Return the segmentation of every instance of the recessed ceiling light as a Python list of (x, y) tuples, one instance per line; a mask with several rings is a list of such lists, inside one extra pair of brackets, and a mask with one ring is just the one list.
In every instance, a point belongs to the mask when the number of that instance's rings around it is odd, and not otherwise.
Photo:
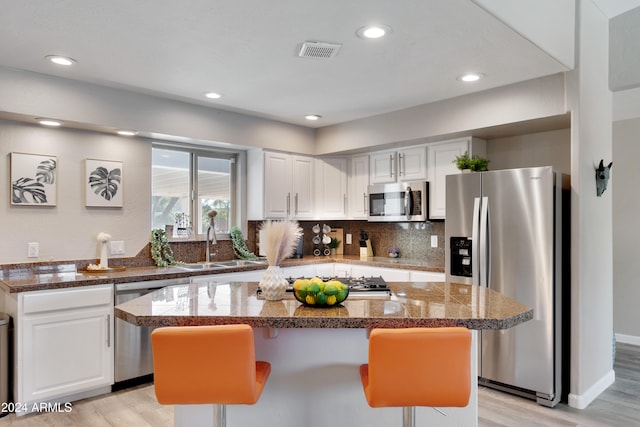
[(460, 76), (459, 75), (457, 79), (460, 81), (467, 82), (473, 82), (477, 81), (483, 77), (484, 75), (480, 73), (469, 73)]
[(366, 39), (377, 39), (385, 36), (386, 35), (391, 33), (392, 31), (391, 27), (384, 25), (370, 25), (361, 28), (357, 30), (356, 34), (361, 38)]
[(305, 118), (307, 120), (314, 121), (318, 120), (323, 116), (312, 114), (308, 114), (310, 115), (306, 115)]
[(46, 59), (53, 63), (58, 64), (56, 65), (70, 66), (75, 64), (76, 62), (73, 58), (56, 55), (48, 55), (50, 56), (46, 56)]
[(117, 131), (117, 134), (123, 136), (133, 136), (137, 135), (138, 132), (129, 130), (121, 130)]
[(217, 99), (221, 98), (221, 95), (219, 93), (213, 92), (208, 92), (204, 94), (205, 97), (211, 99)]
[(57, 120), (42, 118), (37, 118), (36, 121), (40, 124), (45, 126), (56, 127), (61, 126), (62, 122)]

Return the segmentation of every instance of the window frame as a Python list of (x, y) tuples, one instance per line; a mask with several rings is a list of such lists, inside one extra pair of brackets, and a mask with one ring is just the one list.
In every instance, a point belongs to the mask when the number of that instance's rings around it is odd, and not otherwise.
[[(241, 159), (241, 153), (237, 151), (214, 148), (209, 148), (192, 144), (175, 144), (171, 143), (154, 141), (152, 144), (152, 149), (161, 149), (189, 153), (189, 212), (192, 222), (193, 235), (190, 239), (201, 240), (206, 240), (205, 233), (201, 233), (197, 223), (198, 218), (195, 217), (198, 211), (198, 157), (205, 157), (219, 159), (229, 160), (230, 176), (230, 204), (229, 227), (238, 226), (243, 216), (242, 212), (241, 193), (238, 191), (240, 182), (239, 172), (240, 174), (239, 162)], [(230, 233), (216, 232), (216, 237), (220, 240), (230, 240)], [(150, 213), (153, 218), (153, 210)], [(153, 160), (151, 166), (153, 171)]]

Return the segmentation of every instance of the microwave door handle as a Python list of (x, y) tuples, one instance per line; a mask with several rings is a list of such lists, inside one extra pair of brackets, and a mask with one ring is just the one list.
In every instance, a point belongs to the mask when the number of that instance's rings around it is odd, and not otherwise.
[(404, 209), (407, 221), (408, 220), (410, 220), (412, 215), (413, 209), (413, 205), (411, 195), (411, 187), (407, 187), (405, 191), (404, 200)]
[(480, 207), (480, 198), (477, 196), (474, 200), (472, 226), (472, 236), (471, 249), (472, 261), (471, 265), (472, 273), (472, 285), (479, 285), (479, 255), (478, 251), (479, 241), (480, 236), (479, 235)]

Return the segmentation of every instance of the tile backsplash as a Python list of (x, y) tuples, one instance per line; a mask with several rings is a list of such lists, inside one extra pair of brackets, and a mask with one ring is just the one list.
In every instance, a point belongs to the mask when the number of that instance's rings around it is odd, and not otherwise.
[[(382, 223), (348, 220), (331, 220), (327, 221), (298, 221), (304, 232), (303, 257), (313, 257), (313, 246), (312, 239), (314, 235), (312, 228), (315, 224), (326, 224), (333, 229), (338, 228), (343, 229), (343, 234), (352, 234), (352, 244), (347, 245), (344, 238), (341, 244), (345, 255), (359, 255), (359, 241), (360, 231), (365, 231), (369, 237), (373, 250), (374, 256), (387, 256), (389, 247), (398, 247), (402, 258), (425, 260), (435, 267), (444, 267), (444, 221), (422, 222)], [(258, 230), (263, 221), (249, 221), (247, 239), (249, 249), (258, 254)], [(436, 235), (439, 243), (437, 248), (431, 248), (431, 238)]]

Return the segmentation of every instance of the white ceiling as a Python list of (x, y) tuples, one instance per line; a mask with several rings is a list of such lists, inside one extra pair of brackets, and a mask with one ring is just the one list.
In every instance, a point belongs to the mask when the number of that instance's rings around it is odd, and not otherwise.
[[(126, 89), (305, 126), (319, 127), (370, 116), (565, 71), (565, 67), (542, 50), (469, 0), (404, 0), (400, 2), (384, 0), (249, 0), (235, 1), (213, 0), (107, 0), (0, 0), (0, 66), (26, 70)], [(338, 55), (330, 59), (297, 58), (298, 45), (305, 41), (320, 41), (342, 44)], [(355, 35), (357, 28), (372, 23), (382, 23), (393, 27), (391, 35), (381, 40), (362, 40)], [(43, 57), (51, 54), (70, 56), (78, 62), (71, 70), (50, 64)], [(473, 85), (456, 81), (458, 75), (470, 71), (484, 73), (485, 78)], [(214, 101), (205, 100), (201, 94), (208, 91), (220, 92), (224, 97)], [(322, 120), (311, 123), (302, 117), (310, 113), (322, 115)]]

